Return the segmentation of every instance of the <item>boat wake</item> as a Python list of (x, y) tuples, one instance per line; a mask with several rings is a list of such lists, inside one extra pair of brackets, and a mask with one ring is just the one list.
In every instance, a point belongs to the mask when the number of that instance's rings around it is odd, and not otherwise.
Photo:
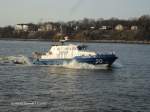
[(0, 56), (0, 65), (9, 65), (7, 66), (12, 65), (32, 65), (32, 64), (29, 59), (29, 58), (23, 55), (18, 55), (16, 56)]
[[(17, 66), (15, 65), (20, 66), (18, 65), (23, 66), (21, 65), (28, 66), (35, 66), (31, 63), (33, 62), (29, 59), (29, 57), (22, 55), (18, 55), (16, 56), (0, 56), (0, 65), (3, 66)], [(80, 63), (74, 60), (69, 63), (65, 63), (62, 65), (44, 65), (47, 66), (54, 66), (67, 68), (74, 69), (110, 69), (106, 66), (108, 65), (102, 64), (104, 65), (95, 65), (84, 63)], [(121, 68), (122, 66), (120, 63), (116, 62), (112, 65), (112, 68)], [(40, 66), (44, 66), (42, 65), (37, 65)]]
[(65, 63), (61, 66), (65, 68), (78, 69), (108, 69), (107, 65), (95, 65), (84, 63), (80, 63), (74, 60), (69, 63)]
[(80, 63), (74, 60), (69, 63), (64, 63), (62, 66), (62, 67), (74, 69), (103, 69), (104, 70), (112, 68), (117, 69), (117, 68), (121, 68), (124, 66), (119, 62), (117, 62), (113, 63), (111, 67), (108, 67), (107, 64), (95, 65), (84, 63)]

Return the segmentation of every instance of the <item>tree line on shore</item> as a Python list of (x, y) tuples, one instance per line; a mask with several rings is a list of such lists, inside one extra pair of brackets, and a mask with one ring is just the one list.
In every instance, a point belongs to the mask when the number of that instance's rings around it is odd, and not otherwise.
[[(27, 25), (28, 26), (24, 31), (23, 27), (19, 29), (15, 29), (17, 28), (12, 26), (0, 27), (0, 38), (7, 39), (7, 38), (22, 39), (36, 39), (51, 40), (53, 41), (58, 40), (64, 37), (65, 36), (69, 36), (70, 39), (75, 40), (85, 41), (88, 40), (115, 40), (140, 41), (150, 41), (150, 15), (144, 15), (140, 17), (128, 20), (123, 20), (115, 18), (108, 19), (106, 20), (101, 18), (96, 20), (92, 19), (85, 18), (82, 20), (77, 21), (61, 22), (48, 22), (36, 24), (30, 23), (25, 25)], [(20, 25), (24, 25), (25, 24), (18, 24)]]

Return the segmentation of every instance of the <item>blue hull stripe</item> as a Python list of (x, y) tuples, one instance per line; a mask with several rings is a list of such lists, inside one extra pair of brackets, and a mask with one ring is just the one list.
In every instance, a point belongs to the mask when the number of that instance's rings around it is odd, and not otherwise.
[(115, 55), (111, 54), (112, 55), (97, 55), (93, 57), (92, 56), (90, 57), (82, 56), (78, 56), (73, 59), (49, 59), (51, 60), (38, 59), (33, 61), (33, 64), (42, 65), (58, 65), (71, 62), (71, 61), (75, 60), (80, 63), (86, 63), (95, 65), (102, 64), (108, 64), (110, 67), (112, 64), (117, 58)]

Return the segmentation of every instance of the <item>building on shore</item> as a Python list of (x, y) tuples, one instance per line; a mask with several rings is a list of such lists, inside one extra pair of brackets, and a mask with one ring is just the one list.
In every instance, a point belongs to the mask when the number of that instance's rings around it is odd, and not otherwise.
[(124, 30), (124, 26), (120, 24), (119, 24), (115, 26), (115, 30), (119, 31), (123, 31)]
[(131, 26), (131, 30), (134, 31), (138, 30), (138, 26), (133, 26), (135, 25)]
[(47, 23), (39, 25), (38, 31), (56, 31), (57, 29), (56, 25), (52, 23)]
[(37, 25), (31, 24), (19, 24), (15, 25), (15, 31), (20, 32), (24, 31), (22, 32), (29, 32), (27, 31), (32, 32), (38, 31), (37, 30)]
[(22, 31), (28, 31), (29, 26), (27, 25), (29, 24), (19, 24), (15, 25), (15, 31), (19, 31), (17, 32)]
[(111, 30), (113, 28), (110, 26), (102, 26), (98, 29), (103, 30)]

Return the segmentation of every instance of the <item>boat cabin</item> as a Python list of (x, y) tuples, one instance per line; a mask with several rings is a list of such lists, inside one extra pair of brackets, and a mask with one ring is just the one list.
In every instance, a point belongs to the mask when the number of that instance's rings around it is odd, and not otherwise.
[(51, 48), (46, 54), (41, 56), (41, 59), (71, 59), (77, 56), (88, 56), (95, 55), (95, 52), (92, 52), (86, 51), (86, 47), (88, 46), (82, 45), (78, 45), (71, 44), (67, 45), (55, 45), (51, 46)]

